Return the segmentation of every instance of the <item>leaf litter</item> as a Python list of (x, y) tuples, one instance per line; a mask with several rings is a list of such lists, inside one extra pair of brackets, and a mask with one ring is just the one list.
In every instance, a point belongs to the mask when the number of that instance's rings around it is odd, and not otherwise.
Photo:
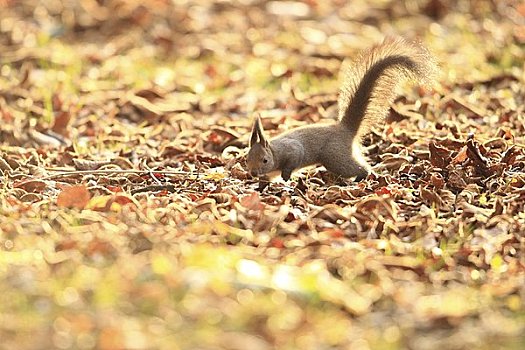
[[(0, 1), (0, 122), (0, 288), (0, 336), (2, 349), (94, 348), (105, 349), (296, 349), (345, 348), (352, 349), (520, 348), (524, 345), (525, 257), (523, 98), (524, 94), (523, 6), (516, 2), (478, 2), (466, 10), (452, 1), (428, 1), (426, 5), (359, 1), (344, 5), (337, 1), (277, 2), (137, 1)], [(337, 117), (337, 75), (342, 61), (391, 32), (421, 37), (441, 61), (443, 74), (436, 88), (405, 90), (393, 105), (388, 122), (365, 137), (364, 144), (375, 173), (362, 182), (336, 179), (318, 166), (298, 172), (291, 182), (259, 183), (246, 172), (243, 161), (254, 111), (263, 114), (265, 127), (273, 136), (291, 128)]]

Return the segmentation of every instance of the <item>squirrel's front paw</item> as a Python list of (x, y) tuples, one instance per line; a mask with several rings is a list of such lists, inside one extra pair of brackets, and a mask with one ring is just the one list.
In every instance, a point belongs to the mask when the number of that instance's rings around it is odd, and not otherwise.
[(283, 170), (281, 174), (281, 176), (284, 181), (288, 181), (291, 177), (292, 170)]
[(368, 171), (363, 169), (364, 170), (360, 171), (356, 176), (355, 174), (355, 181), (358, 182), (362, 181), (362, 180), (366, 179), (371, 172)]

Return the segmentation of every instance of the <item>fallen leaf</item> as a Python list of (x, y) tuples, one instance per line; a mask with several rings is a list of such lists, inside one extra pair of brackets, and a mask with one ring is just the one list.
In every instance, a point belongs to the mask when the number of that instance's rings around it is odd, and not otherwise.
[(27, 181), (22, 181), (14, 184), (14, 187), (23, 189), (28, 192), (36, 193), (40, 193), (41, 192), (47, 187), (47, 183), (45, 181), (39, 180), (25, 180)]
[(251, 194), (241, 197), (239, 203), (244, 207), (250, 210), (254, 210), (258, 211), (264, 209), (264, 203), (262, 203), (259, 194), (256, 192), (252, 192)]
[(57, 205), (60, 207), (81, 209), (85, 208), (91, 197), (91, 195), (89, 191), (85, 185), (77, 185), (69, 187), (62, 190), (57, 199)]

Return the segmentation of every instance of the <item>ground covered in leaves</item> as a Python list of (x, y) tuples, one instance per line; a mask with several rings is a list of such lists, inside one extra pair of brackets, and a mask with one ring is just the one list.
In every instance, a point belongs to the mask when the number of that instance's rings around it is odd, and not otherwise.
[[(525, 8), (520, 1), (277, 1), (131, 0), (25, 1), (0, 0), (0, 349), (511, 349), (525, 347), (525, 71)], [(363, 140), (375, 174), (361, 182), (334, 179), (321, 167), (296, 172), (288, 184), (278, 180), (261, 191), (243, 163), (254, 110), (260, 112), (272, 136), (297, 126), (337, 117), (338, 72), (343, 60), (392, 33), (419, 39), (436, 54), (443, 71), (435, 88), (404, 88), (392, 107), (389, 119)]]

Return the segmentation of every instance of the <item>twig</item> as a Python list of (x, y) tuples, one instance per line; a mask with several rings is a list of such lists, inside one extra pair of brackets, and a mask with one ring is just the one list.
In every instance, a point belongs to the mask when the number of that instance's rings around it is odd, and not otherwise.
[(49, 168), (46, 168), (46, 170), (51, 171), (59, 171), (60, 173), (55, 174), (44, 177), (39, 180), (49, 180), (61, 177), (75, 175), (105, 174), (136, 174), (141, 175), (155, 173), (166, 175), (178, 175), (193, 176), (206, 175), (202, 173), (185, 172), (183, 171), (157, 170), (136, 170), (132, 169), (126, 170), (127, 169), (87, 170), (65, 170)]
[(157, 177), (154, 171), (146, 165), (144, 165), (146, 168), (150, 177), (153, 181), (157, 183), (157, 185), (161, 186), (163, 185), (162, 183)]
[(129, 192), (133, 195), (139, 193), (147, 192), (151, 192), (165, 190), (171, 193), (172, 193), (176, 192), (176, 189), (174, 185), (151, 185), (153, 186), (148, 186), (136, 189)]

